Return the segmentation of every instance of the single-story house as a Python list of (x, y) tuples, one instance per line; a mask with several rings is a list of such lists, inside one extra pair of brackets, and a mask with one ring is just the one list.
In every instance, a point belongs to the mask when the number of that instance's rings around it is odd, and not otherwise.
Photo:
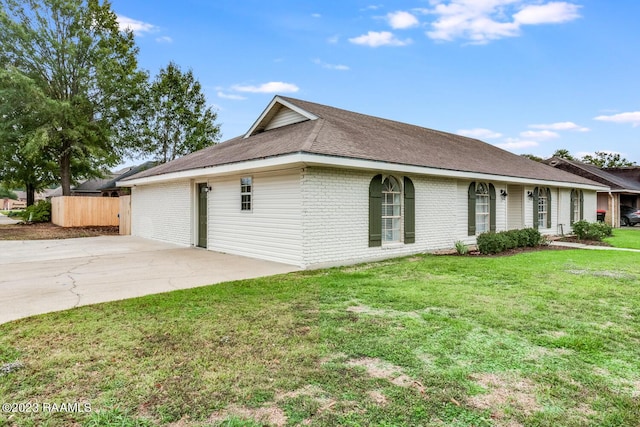
[(584, 163), (579, 161), (566, 159), (557, 157), (552, 157), (544, 162), (551, 166), (586, 178), (602, 184), (608, 188), (597, 191), (597, 209), (606, 212), (604, 221), (614, 227), (620, 227), (621, 223), (620, 210), (620, 206), (627, 206), (640, 208), (640, 181), (633, 178), (638, 176), (638, 168), (621, 168), (610, 170), (600, 168), (594, 165)]
[(457, 240), (472, 244), (481, 232), (536, 227), (545, 234), (567, 233), (575, 219), (596, 220), (596, 191), (605, 191), (606, 187), (590, 180), (513, 154), (478, 140), (287, 97), (276, 96), (244, 135), (147, 170), (118, 182), (119, 186), (131, 187), (132, 235), (312, 268), (381, 259), (453, 247)]

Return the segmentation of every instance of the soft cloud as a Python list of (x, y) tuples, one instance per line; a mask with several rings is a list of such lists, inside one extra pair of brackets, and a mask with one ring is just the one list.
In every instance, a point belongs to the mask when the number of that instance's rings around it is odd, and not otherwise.
[(451, 41), (457, 39), (468, 39), (474, 44), (484, 44), (490, 41), (507, 37), (514, 37), (521, 34), (521, 26), (526, 25), (553, 24), (566, 22), (579, 18), (578, 10), (580, 6), (565, 2), (552, 2), (540, 4), (540, 2), (531, 0), (522, 1), (518, 0), (431, 0), (432, 8), (418, 10), (422, 13), (437, 16), (436, 20), (431, 23), (432, 29), (425, 34), (432, 39), (442, 41)]
[(548, 130), (542, 130), (540, 131), (525, 131), (520, 133), (520, 137), (527, 138), (538, 140), (546, 140), (560, 137), (558, 133)]
[(338, 35), (335, 35), (328, 38), (327, 37), (327, 42), (331, 44), (335, 44), (339, 42), (340, 38)]
[(561, 131), (570, 131), (587, 132), (591, 129), (584, 127), (580, 126), (572, 122), (556, 122), (558, 123), (546, 124), (537, 124), (529, 125), (529, 128), (536, 129), (552, 130)]
[(418, 19), (412, 14), (408, 12), (404, 11), (396, 11), (398, 12), (389, 13), (387, 16), (390, 26), (394, 29), (406, 29), (420, 25)]
[(118, 15), (117, 20), (120, 30), (129, 30), (133, 31), (136, 35), (140, 35), (144, 33), (149, 33), (158, 31), (158, 28), (152, 24), (130, 18), (126, 17), (127, 16)]
[(313, 62), (327, 69), (342, 71), (346, 71), (350, 70), (350, 67), (345, 65), (339, 64), (332, 64), (326, 63), (324, 62), (319, 59), (314, 59)]
[(404, 46), (412, 43), (412, 39), (401, 40), (397, 38), (390, 32), (385, 31), (381, 32), (370, 31), (366, 34), (354, 38), (350, 38), (349, 41), (354, 44), (365, 45), (372, 47), (387, 46)]
[(595, 117), (594, 120), (626, 124), (624, 123), (629, 123), (633, 125), (633, 127), (640, 126), (640, 110), (635, 112), (628, 112), (611, 115), (603, 115)]
[(535, 147), (539, 146), (539, 143), (535, 141), (522, 140), (511, 138), (507, 138), (504, 143), (495, 144), (495, 146), (508, 150), (519, 150), (527, 148)]
[(480, 139), (493, 139), (502, 137), (502, 134), (488, 129), (480, 128), (476, 128), (472, 129), (462, 129), (455, 132), (460, 135)]
[(172, 43), (173, 41), (174, 40), (170, 37), (166, 36), (162, 36), (155, 39), (158, 43)]
[(298, 92), (299, 87), (294, 84), (282, 82), (269, 82), (257, 86), (249, 85), (235, 85), (231, 88), (235, 91), (241, 92), (258, 93), (289, 93)]
[(247, 98), (243, 96), (235, 94), (228, 94), (218, 90), (217, 95), (220, 98), (232, 100), (246, 100)]
[(321, 14), (317, 13), (313, 13), (311, 16), (314, 18), (321, 18), (322, 16)]
[(550, 3), (538, 5), (530, 5), (526, 6), (517, 13), (513, 15), (514, 20), (520, 24), (531, 25), (555, 23), (562, 23), (574, 20), (580, 17), (578, 11), (581, 6), (564, 2), (550, 2)]

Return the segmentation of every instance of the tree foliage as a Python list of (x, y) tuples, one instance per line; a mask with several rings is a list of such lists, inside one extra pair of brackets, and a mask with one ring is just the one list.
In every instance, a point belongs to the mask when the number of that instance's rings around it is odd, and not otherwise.
[(139, 146), (139, 154), (162, 162), (166, 162), (214, 144), (221, 138), (220, 127), (215, 122), (217, 115), (207, 104), (200, 84), (195, 78), (192, 71), (183, 72), (175, 63), (171, 62), (167, 67), (161, 70), (149, 87), (149, 94), (143, 108), (142, 116), (143, 123), (142, 130), (143, 134)]
[(557, 149), (553, 154), (552, 156), (569, 160), (576, 160), (567, 149)]
[(524, 157), (537, 162), (543, 162), (544, 160), (544, 159), (538, 156), (536, 156), (532, 154), (521, 154), (521, 157)]
[(120, 31), (115, 15), (107, 1), (94, 0), (0, 0), (0, 67), (8, 71), (9, 67), (30, 80), (43, 96), (42, 105), (36, 109), (47, 112), (48, 122), (38, 127), (38, 138), (29, 138), (22, 151), (28, 156), (39, 155), (56, 161), (63, 194), (68, 195), (74, 177), (98, 176), (102, 167), (116, 165), (131, 145), (131, 140), (126, 138), (131, 134), (133, 113), (139, 108), (141, 97), (140, 88), (148, 76), (137, 68), (137, 51), (132, 31)]
[(29, 78), (12, 68), (0, 69), (0, 141), (0, 182), (8, 188), (24, 187), (27, 194), (27, 205), (30, 206), (34, 203), (36, 191), (40, 190), (56, 181), (56, 161), (36, 149), (45, 135), (52, 118), (50, 109), (51, 103), (39, 87)]
[(588, 163), (597, 166), (601, 168), (611, 168), (622, 167), (635, 166), (635, 163), (624, 158), (618, 153), (613, 153), (598, 151), (596, 151), (594, 155), (586, 155), (582, 157), (581, 162)]

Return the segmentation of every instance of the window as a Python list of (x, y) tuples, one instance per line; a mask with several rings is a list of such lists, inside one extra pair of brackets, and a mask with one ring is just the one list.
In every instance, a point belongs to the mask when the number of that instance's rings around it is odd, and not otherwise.
[(241, 211), (252, 211), (252, 177), (242, 177), (241, 180)]
[(490, 201), (489, 194), (487, 186), (483, 183), (478, 183), (476, 190), (476, 233), (480, 234), (481, 233), (488, 232), (490, 229)]
[(382, 187), (382, 239), (383, 243), (400, 242), (401, 208), (401, 190), (397, 181), (393, 177), (389, 177), (384, 180)]
[(583, 205), (584, 203), (583, 192), (580, 190), (575, 189), (571, 191), (571, 211), (570, 224), (583, 219)]
[[(402, 242), (406, 244), (415, 243), (415, 189), (413, 183), (409, 177), (403, 177), (404, 187), (393, 177), (388, 177), (383, 180), (383, 175), (379, 174), (372, 178), (369, 187), (369, 247), (375, 247), (380, 246), (384, 243)], [(404, 234), (400, 234), (402, 229)]]
[(540, 187), (535, 187), (533, 193), (533, 228), (538, 228), (542, 227), (547, 228), (552, 228), (552, 216), (551, 212), (552, 208), (551, 192), (550, 188)]
[(473, 182), (469, 185), (468, 192), (468, 235), (472, 236), (486, 232), (492, 232), (496, 230), (496, 194), (494, 184), (480, 183)]
[(538, 224), (547, 224), (548, 207), (548, 203), (546, 191), (541, 188), (538, 191), (538, 209), (537, 213), (538, 217)]

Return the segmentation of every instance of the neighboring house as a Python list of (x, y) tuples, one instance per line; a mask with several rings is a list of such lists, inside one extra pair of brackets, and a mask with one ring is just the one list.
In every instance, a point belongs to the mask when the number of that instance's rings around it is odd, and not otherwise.
[(620, 206), (628, 206), (640, 208), (640, 179), (634, 179), (640, 169), (634, 168), (602, 169), (594, 165), (588, 164), (573, 160), (568, 160), (563, 158), (553, 157), (544, 162), (551, 166), (603, 184), (609, 188), (597, 191), (597, 209), (606, 211), (605, 222), (615, 227), (621, 226), (620, 213)]
[(335, 265), (380, 259), (453, 247), (456, 240), (472, 244), (481, 232), (536, 227), (544, 234), (568, 233), (572, 218), (596, 221), (596, 191), (605, 191), (606, 187), (587, 179), (513, 154), (478, 140), (290, 98), (276, 96), (245, 135), (207, 148), (119, 181), (117, 185), (131, 187), (132, 201), (132, 235), (291, 264), (306, 268)]
[(103, 182), (99, 189), (103, 197), (117, 197), (129, 194), (129, 189), (120, 187), (117, 184), (118, 181), (123, 180), (131, 176), (156, 166), (159, 162), (152, 161), (148, 161), (140, 165), (127, 167), (114, 173), (112, 178)]

